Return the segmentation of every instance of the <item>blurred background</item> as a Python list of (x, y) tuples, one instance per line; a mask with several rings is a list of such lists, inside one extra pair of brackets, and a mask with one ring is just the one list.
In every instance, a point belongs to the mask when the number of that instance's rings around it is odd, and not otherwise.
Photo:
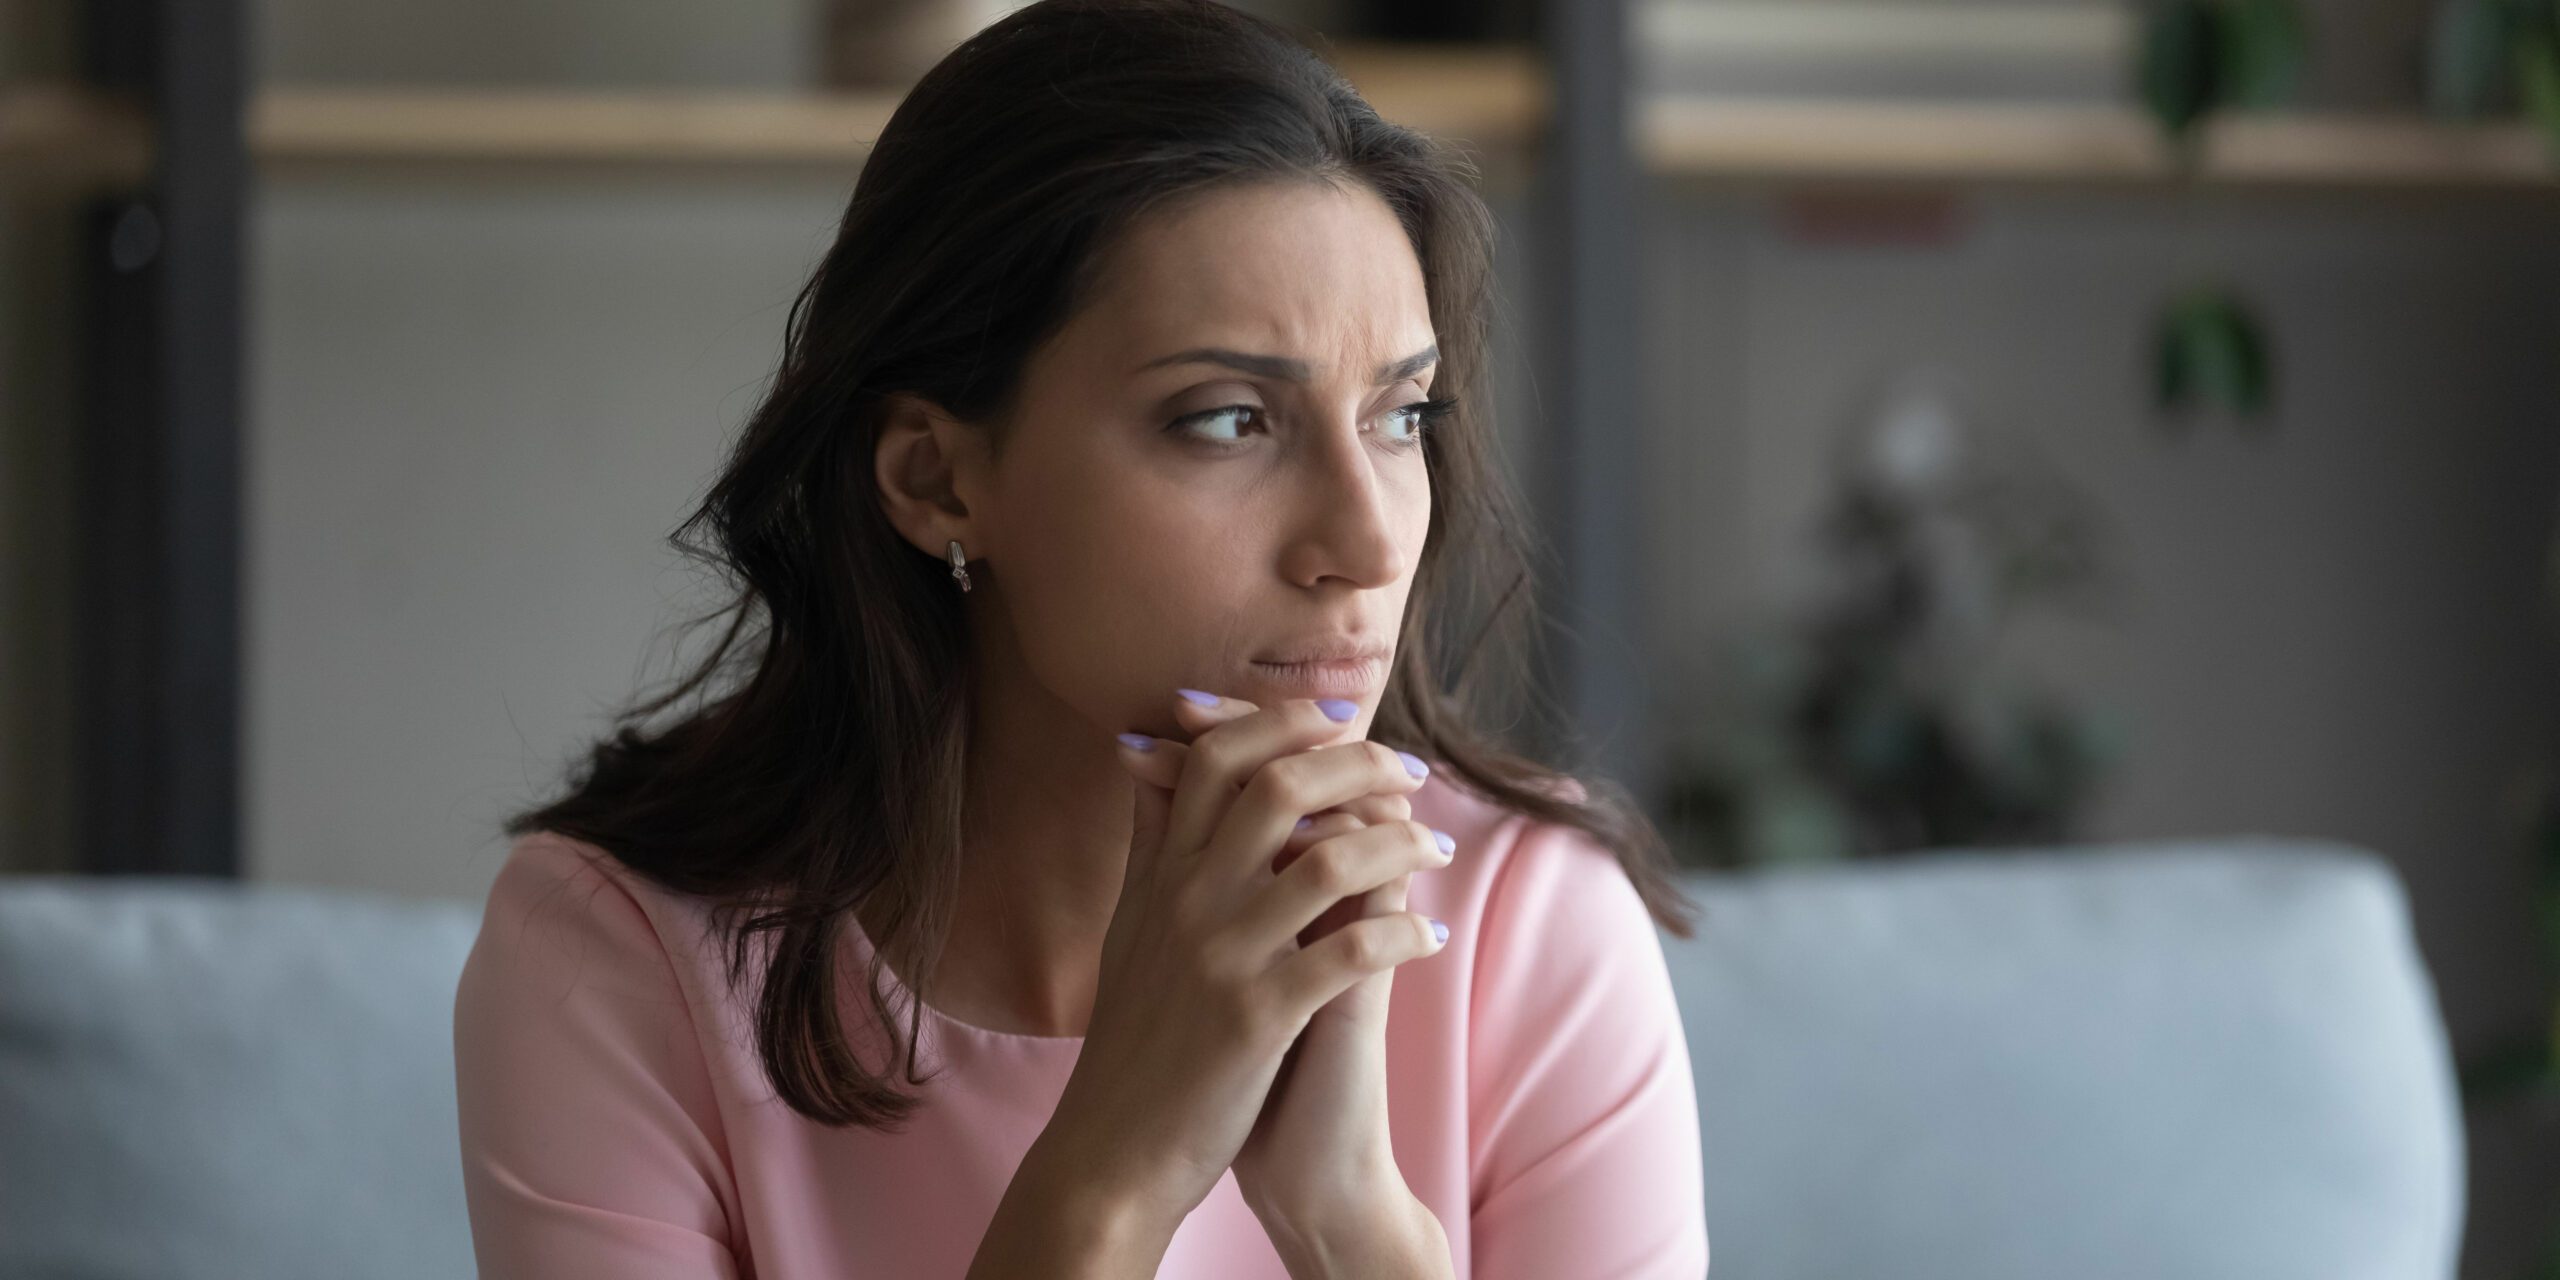
[[(1240, 6), (1313, 29), (1381, 112), (1463, 146), (1504, 229), (1497, 419), (1554, 546), (1553, 715), (1525, 729), (1634, 785), (1705, 885), (1815, 867), (1850, 876), (1969, 850), (2071, 850), (2272, 836), (2368, 850), (2400, 886), (2440, 1048), (2460, 1069), (2461, 1276), (2560, 1276), (2560, 800), (2560, 6), (2545, 0), (1265, 0)], [(500, 815), (534, 797), (632, 691), (675, 670), (668, 623), (706, 598), (664, 539), (707, 483), (778, 358), (783, 321), (903, 83), (1008, 5), (992, 0), (518, 1), (12, 0), (0, 44), (0, 866), (23, 890), (148, 872), (473, 910), (504, 857)]]

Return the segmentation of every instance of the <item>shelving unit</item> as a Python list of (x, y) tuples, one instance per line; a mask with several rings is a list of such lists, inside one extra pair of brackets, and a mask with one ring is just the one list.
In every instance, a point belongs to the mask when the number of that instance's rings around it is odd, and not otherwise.
[(73, 605), (80, 665), (75, 676), (77, 865), (88, 871), (237, 875), (240, 869), (242, 677), (241, 518), (244, 246), (249, 168), (239, 125), (246, 86), (246, 26), (238, 0), (92, 0), (82, 7), (84, 84), (0, 86), (0, 176), (58, 183), (81, 202), (73, 277), (81, 302), (61, 323), (76, 332), (78, 357)]
[[(899, 102), (900, 93), (743, 93), (245, 85), (243, 13), (235, 0), (97, 0), (83, 53), (95, 82), (0, 84), (0, 183), (57, 187), (85, 202), (82, 466), (81, 650), (90, 656), (75, 710), (91, 736), (78, 771), (84, 870), (238, 875), (239, 778), (241, 243), (249, 190), (259, 176), (315, 167), (462, 164), (530, 174), (562, 168), (857, 167)], [(1463, 146), (1498, 183), (1521, 148), (1542, 145), (1554, 104), (1539, 47), (1462, 48), (1347, 44), (1327, 52), (1383, 114)], [(1547, 9), (1544, 45), (1588, 49), (1621, 39), (1613, 5), (1556, 4)], [(1625, 224), (1624, 192), (1600, 206), (1585, 198), (1553, 225)], [(1593, 389), (1624, 384), (1617, 345), (1593, 347), (1610, 366), (1557, 379)], [(1624, 78), (1609, 61), (1583, 91), (1595, 99)], [(1586, 265), (1560, 250), (1546, 254), (1569, 279)], [(1573, 242), (1624, 254), (1588, 229)], [(1623, 548), (1600, 546), (1588, 553), (1620, 560)]]
[[(1862, 180), (1949, 183), (2008, 181), (2102, 184), (2162, 182), (2176, 176), (2171, 151), (2151, 119), (2131, 108), (2045, 105), (1756, 100), (1664, 96), (1642, 105), (1638, 150), (1653, 173), (1707, 180)], [(2236, 114), (2203, 125), (2197, 181), (2224, 186), (2483, 188), (2560, 191), (2560, 164), (2550, 143), (2524, 122), (2461, 124), (2403, 115), (2288, 113)]]
[[(657, 166), (855, 166), (899, 102), (899, 93), (615, 91), (278, 86), (250, 94), (246, 124), (248, 155), (262, 168), (419, 163), (546, 163)], [(2132, 107), (1899, 102), (1661, 95), (1629, 105), (1635, 160), (1647, 175), (1708, 183), (1835, 181), (2137, 185), (2175, 179), (2171, 153), (2148, 118)], [(2464, 189), (2560, 192), (2560, 150), (2521, 120), (2456, 124), (2415, 115), (2276, 112), (2234, 115), (2205, 125), (2197, 181), (2224, 187)], [(1349, 45), (1337, 61), (1386, 116), (1488, 153), (1531, 154), (1543, 148), (1554, 104), (1545, 73), (1531, 50)], [(148, 116), (115, 96), (66, 85), (25, 85), (0, 91), (0, 160), (12, 169), (110, 186), (138, 181), (151, 164)]]
[[(63, 183), (93, 197), (85, 285), (93, 295), (87, 433), (97, 454), (88, 575), (106, 584), (87, 606), (83, 648), (106, 657), (81, 711), (99, 729), (83, 805), (103, 843), (87, 857), (93, 868), (237, 871), (227, 826), (236, 816), (239, 238), (248, 187), (261, 175), (357, 166), (475, 165), (519, 173), (621, 169), (857, 168), (901, 99), (899, 92), (612, 91), (242, 84), (242, 25), (236, 0), (97, 0), (112, 12), (91, 33), (97, 83), (0, 85), (0, 180)], [(1641, 268), (1630, 236), (1640, 178), (1707, 184), (1885, 183), (2145, 186), (2185, 180), (2148, 119), (2125, 107), (1628, 96), (1630, 41), (1624, 4), (1544, 4), (1536, 41), (1511, 47), (1339, 44), (1327, 52), (1382, 114), (1463, 146), (1495, 185), (1538, 164), (1540, 359), (1546, 411), (1557, 421), (1612, 421), (1629, 414), (1636, 336), (1623, 299)], [(2207, 126), (2196, 182), (2229, 190), (2548, 192), (2560, 188), (2551, 146), (2524, 123), (2450, 124), (2417, 117), (2288, 113), (2225, 117)], [(1619, 434), (1555, 432), (1531, 462), (1561, 554), (1554, 592), (1577, 634), (1630, 618), (1636, 534), (1619, 499), (1639, 463)], [(1580, 722), (1607, 728), (1634, 714), (1632, 677), (1585, 646), (1566, 643), (1551, 673)], [(1621, 754), (1600, 766), (1642, 787), (1644, 763)]]
[(148, 174), (153, 152), (149, 114), (127, 97), (75, 85), (36, 83), (0, 86), (0, 172), (15, 178), (86, 187), (129, 187), (141, 183)]
[[(285, 86), (251, 92), (244, 125), (249, 156), (262, 166), (424, 162), (662, 165), (842, 165), (858, 163), (903, 96), (901, 92), (565, 90), (492, 88)], [(1492, 149), (1536, 146), (1551, 107), (1546, 79), (1529, 48), (1352, 45), (1339, 49), (1335, 61), (1384, 116), (1444, 138)], [(73, 85), (27, 84), (0, 89), (0, 162), (74, 174), (101, 186), (139, 182), (153, 159), (148, 114), (118, 95)]]

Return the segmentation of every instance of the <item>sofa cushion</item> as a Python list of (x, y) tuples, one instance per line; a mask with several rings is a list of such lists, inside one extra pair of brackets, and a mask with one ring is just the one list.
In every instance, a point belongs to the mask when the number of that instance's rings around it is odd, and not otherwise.
[(2441, 1280), (2454, 1274), (2463, 1199), (2462, 1132), (2447, 1040), (2395, 873), (2373, 853), (2321, 840), (2251, 837), (2016, 853), (1969, 849), (1824, 868), (1690, 873), (1685, 884), (1704, 910), (1695, 939), (1664, 938), (1697, 1076), (1714, 1277), (1718, 1279), (2072, 1280)]
[(450, 1030), (453, 991), (480, 915), (472, 906), (197, 879), (17, 878), (0, 883), (0, 1189), (0, 1276), (123, 1280), (257, 1277), (261, 1280), (453, 1280), (473, 1273), (458, 1160)]

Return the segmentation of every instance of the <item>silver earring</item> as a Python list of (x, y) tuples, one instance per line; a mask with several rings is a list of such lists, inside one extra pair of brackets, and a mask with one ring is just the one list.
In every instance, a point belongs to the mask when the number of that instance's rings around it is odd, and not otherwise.
[(961, 591), (966, 594), (971, 588), (970, 579), (965, 566), (966, 559), (961, 543), (955, 539), (948, 543), (947, 558), (951, 566), (952, 575)]

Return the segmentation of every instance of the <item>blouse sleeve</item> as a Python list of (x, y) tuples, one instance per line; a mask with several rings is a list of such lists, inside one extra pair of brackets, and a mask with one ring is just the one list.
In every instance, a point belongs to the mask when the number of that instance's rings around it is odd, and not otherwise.
[(1473, 1275), (1482, 1280), (1699, 1280), (1708, 1266), (1701, 1144), (1690, 1056), (1661, 943), (1647, 908), (1615, 856), (1577, 827), (1529, 821), (1490, 888), (1480, 928), (1469, 1056)]
[(480, 1275), (486, 1280), (699, 1280), (740, 1274), (730, 1247), (723, 1144), (709, 1076), (672, 966), (650, 922), (629, 892), (575, 849), (539, 836), (518, 842), (492, 887), (482, 925), (457, 986), (454, 1029), (461, 1149), (467, 1204)]

